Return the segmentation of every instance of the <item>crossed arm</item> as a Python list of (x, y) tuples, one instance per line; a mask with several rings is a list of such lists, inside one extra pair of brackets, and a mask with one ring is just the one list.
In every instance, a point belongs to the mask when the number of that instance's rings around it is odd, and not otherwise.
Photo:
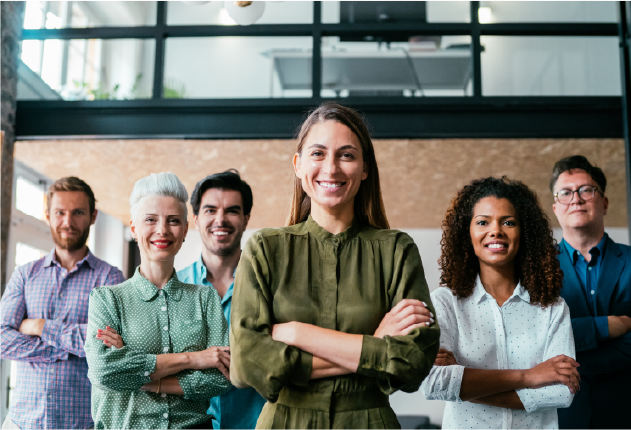
[[(314, 325), (297, 322), (286, 323), (273, 325), (272, 338), (298, 348), (313, 355), (311, 379), (355, 373), (359, 365), (364, 335), (350, 334), (323, 328)], [(428, 326), (434, 322), (433, 315), (422, 301), (411, 299), (403, 299), (384, 316), (374, 336), (381, 339), (386, 335), (393, 336), (406, 335), (414, 329), (423, 326)]]
[[(578, 363), (573, 359), (564, 355), (559, 355), (537, 365), (531, 369), (517, 370), (493, 370), (465, 368), (463, 373), (460, 391), (460, 400), (512, 409), (526, 409), (515, 390), (526, 388), (541, 388), (549, 385), (558, 384), (566, 385), (574, 395), (580, 388), (580, 377), (577, 369)], [(440, 349), (434, 366), (445, 366), (458, 365), (453, 353), (445, 349)]]

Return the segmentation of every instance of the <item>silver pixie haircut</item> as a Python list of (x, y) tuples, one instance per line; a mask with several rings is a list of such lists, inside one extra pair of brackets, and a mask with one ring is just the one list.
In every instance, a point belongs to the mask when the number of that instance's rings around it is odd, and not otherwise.
[(139, 203), (143, 198), (151, 196), (166, 196), (176, 198), (180, 203), (184, 212), (184, 221), (186, 221), (188, 213), (187, 208), (188, 194), (185, 187), (176, 175), (170, 172), (164, 172), (160, 173), (153, 173), (139, 180), (135, 184), (129, 199), (131, 217), (135, 218)]

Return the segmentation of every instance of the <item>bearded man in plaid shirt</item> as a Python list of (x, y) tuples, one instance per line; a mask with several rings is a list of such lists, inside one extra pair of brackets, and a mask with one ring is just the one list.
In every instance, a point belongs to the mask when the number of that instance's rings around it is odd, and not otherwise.
[(104, 285), (116, 285), (125, 281), (122, 272), (94, 256), (86, 245), (90, 227), (96, 220), (95, 198), (91, 188), (83, 181), (74, 176), (57, 180), (48, 191), (46, 216), (49, 221), (55, 247), (47, 256), (16, 269), (9, 282), (1, 302), (0, 340), (1, 344), (0, 358), (17, 361), (17, 386), (13, 394), (9, 414), (1, 428), (68, 429), (86, 429), (93, 426), (91, 414), (91, 386), (87, 376), (88, 369), (84, 348), (87, 327), (88, 297), (93, 288)]

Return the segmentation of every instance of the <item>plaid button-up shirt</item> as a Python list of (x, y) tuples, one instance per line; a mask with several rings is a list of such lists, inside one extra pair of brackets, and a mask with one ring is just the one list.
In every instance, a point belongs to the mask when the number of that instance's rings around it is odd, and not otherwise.
[[(9, 416), (13, 422), (22, 428), (57, 429), (84, 429), (93, 426), (91, 414), (91, 386), (87, 376), (88, 369), (84, 348), (87, 328), (88, 298), (92, 289), (99, 286), (120, 284), (125, 280), (121, 271), (97, 258), (90, 252), (69, 272), (56, 261), (54, 248), (47, 256), (16, 269), (9, 282), (1, 301), (0, 346), (0, 358), (17, 361), (17, 385), (12, 397)], [(46, 320), (41, 337), (24, 335), (17, 330), (24, 318), (42, 318)]]

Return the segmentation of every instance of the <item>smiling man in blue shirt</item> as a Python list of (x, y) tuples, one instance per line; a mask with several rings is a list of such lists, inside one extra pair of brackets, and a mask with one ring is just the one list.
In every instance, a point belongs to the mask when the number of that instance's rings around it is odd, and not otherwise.
[(580, 364), (581, 386), (570, 408), (558, 409), (559, 428), (631, 428), (631, 415), (628, 411), (630, 397), (628, 388), (631, 384), (631, 247), (615, 243), (604, 231), (604, 219), (609, 203), (605, 193), (607, 183), (603, 170), (591, 165), (585, 157), (577, 155), (559, 160), (554, 166), (550, 187), (554, 195), (553, 210), (563, 230), (563, 239), (559, 246), (558, 258), (564, 274), (564, 283), (561, 294), (569, 307), (577, 353), (576, 361)]
[[(201, 256), (196, 262), (176, 274), (181, 282), (208, 286), (216, 289), (220, 297), (225, 318), (230, 325), (231, 302), (234, 285), (234, 273), (239, 262), (241, 252), (240, 241), (249, 220), (253, 201), (252, 191), (249, 185), (241, 179), (237, 171), (232, 169), (225, 172), (214, 174), (198, 182), (191, 196), (190, 202), (193, 209), (195, 224), (203, 243)], [(265, 401), (253, 388), (239, 389), (234, 387), (228, 393), (212, 398), (208, 412), (214, 416), (213, 427), (224, 429), (254, 429)]]

